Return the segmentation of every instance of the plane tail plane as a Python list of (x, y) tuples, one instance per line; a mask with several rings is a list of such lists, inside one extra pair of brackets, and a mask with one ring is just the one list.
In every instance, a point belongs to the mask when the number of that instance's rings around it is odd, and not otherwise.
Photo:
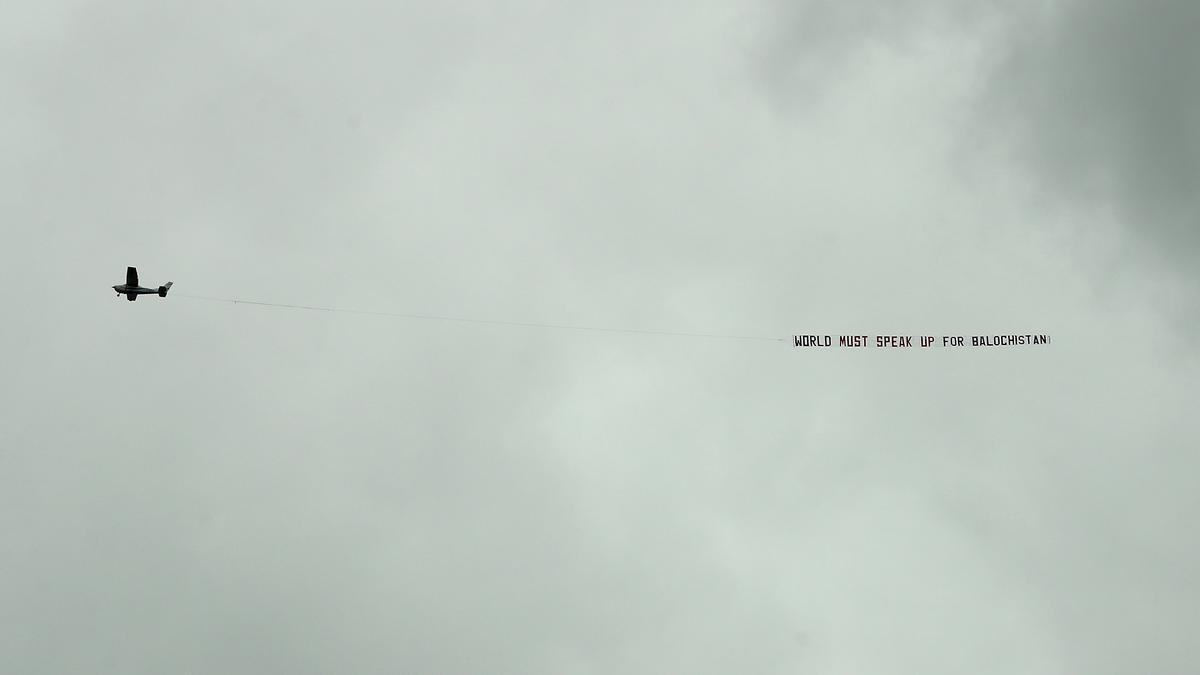
[(173, 282), (167, 282), (166, 284), (158, 288), (158, 295), (161, 297), (166, 297), (168, 292), (170, 288), (173, 284)]

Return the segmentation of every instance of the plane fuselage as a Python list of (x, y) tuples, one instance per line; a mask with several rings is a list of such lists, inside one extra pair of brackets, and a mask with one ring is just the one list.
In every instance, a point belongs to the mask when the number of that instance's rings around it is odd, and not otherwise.
[(157, 294), (159, 289), (154, 289), (137, 286), (130, 286), (126, 284), (112, 286), (113, 288), (118, 294), (126, 295), (129, 294)]

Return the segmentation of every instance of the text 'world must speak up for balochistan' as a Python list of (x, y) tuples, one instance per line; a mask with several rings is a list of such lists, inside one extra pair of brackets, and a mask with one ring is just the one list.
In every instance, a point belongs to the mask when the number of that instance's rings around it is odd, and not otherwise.
[(961, 336), (947, 336), (853, 335), (843, 335), (836, 338), (830, 335), (793, 335), (793, 346), (800, 347), (827, 348), (831, 347), (856, 348), (906, 348), (918, 346), (925, 348), (938, 346), (943, 347), (995, 347), (1041, 345), (1049, 345), (1050, 337), (1044, 334), (1006, 334), (1002, 335)]

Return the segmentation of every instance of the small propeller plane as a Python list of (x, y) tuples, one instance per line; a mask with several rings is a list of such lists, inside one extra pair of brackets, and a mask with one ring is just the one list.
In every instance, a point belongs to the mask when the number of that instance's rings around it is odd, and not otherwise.
[(126, 295), (129, 301), (135, 301), (138, 295), (145, 294), (152, 294), (156, 293), (161, 297), (165, 297), (173, 282), (168, 282), (164, 285), (160, 286), (156, 289), (143, 287), (139, 286), (138, 274), (135, 267), (128, 267), (127, 272), (126, 283), (122, 285), (116, 285), (112, 287), (116, 292), (118, 296), (122, 295)]

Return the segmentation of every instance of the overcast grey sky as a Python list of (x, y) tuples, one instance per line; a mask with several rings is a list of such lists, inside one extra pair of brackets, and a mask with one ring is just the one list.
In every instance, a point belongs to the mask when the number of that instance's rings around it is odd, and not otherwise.
[[(0, 10), (0, 208), (8, 298), (0, 355), (0, 670), (24, 673), (914, 673), (1192, 673), (1200, 660), (1196, 474), (1198, 370), (1194, 337), (1200, 244), (1200, 3), (700, 0), (690, 3), (154, 3), (141, 1), (9, 3)], [(1010, 349), (818, 351), (754, 342), (443, 323), (205, 302), (187, 294), (503, 320), (786, 337), (793, 333), (943, 335), (1048, 332), (1051, 345)], [(111, 293), (131, 264), (147, 286), (174, 280), (172, 296), (129, 303)]]

